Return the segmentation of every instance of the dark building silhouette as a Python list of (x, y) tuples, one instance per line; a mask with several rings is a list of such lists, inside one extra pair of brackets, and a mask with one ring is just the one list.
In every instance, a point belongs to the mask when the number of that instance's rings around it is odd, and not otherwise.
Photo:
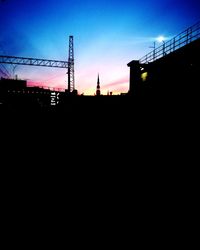
[(36, 109), (36, 110), (44, 108), (48, 108), (52, 106), (52, 104), (56, 103), (57, 105), (58, 99), (58, 92), (49, 90), (50, 89), (45, 89), (37, 87), (27, 87), (27, 82), (23, 80), (11, 79), (9, 79), (1, 78), (0, 83), (0, 100), (1, 106), (7, 109), (12, 110), (25, 110)]
[(96, 95), (99, 96), (101, 95), (100, 87), (100, 83), (99, 74), (98, 75), (97, 84)]
[(23, 89), (27, 87), (27, 81), (23, 80), (11, 79), (1, 78), (0, 81), (1, 81), (0, 88), (2, 90), (9, 90), (7, 89), (14, 90), (18, 90)]

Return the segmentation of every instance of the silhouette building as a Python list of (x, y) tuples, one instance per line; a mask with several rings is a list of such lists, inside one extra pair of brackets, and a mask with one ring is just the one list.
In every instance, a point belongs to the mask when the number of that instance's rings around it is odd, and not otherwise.
[(101, 95), (100, 87), (100, 83), (99, 74), (98, 74), (97, 87), (96, 91), (96, 95), (99, 96)]

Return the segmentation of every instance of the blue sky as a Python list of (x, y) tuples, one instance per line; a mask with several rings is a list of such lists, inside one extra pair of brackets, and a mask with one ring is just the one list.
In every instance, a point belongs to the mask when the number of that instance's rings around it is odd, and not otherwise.
[[(139, 59), (151, 50), (150, 48), (158, 35), (163, 35), (170, 38), (176, 35), (188, 27), (200, 20), (200, 1), (194, 0), (189, 1), (181, 0), (166, 0), (160, 1), (152, 0), (134, 1), (126, 0), (122, 1), (116, 0), (87, 1), (75, 0), (71, 1), (63, 0), (50, 0), (46, 1), (38, 0), (6, 0), (0, 2), (0, 54), (62, 60), (67, 60), (68, 56), (68, 40), (70, 35), (74, 35), (75, 59), (75, 75), (76, 87), (80, 93), (91, 94), (95, 92), (98, 72), (100, 76), (102, 92), (112, 91), (115, 93), (128, 91), (129, 70), (127, 66), (128, 62), (134, 59)], [(27, 79), (31, 84), (53, 87), (65, 88), (67, 78), (65, 70), (61, 69), (42, 68), (25, 66), (17, 66), (14, 71), (10, 65), (6, 68), (23, 79)]]

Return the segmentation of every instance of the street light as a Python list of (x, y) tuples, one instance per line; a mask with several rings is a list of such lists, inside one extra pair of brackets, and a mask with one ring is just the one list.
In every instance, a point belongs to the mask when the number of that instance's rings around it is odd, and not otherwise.
[(165, 50), (165, 42), (166, 38), (165, 37), (161, 35), (162, 36), (157, 37), (157, 41), (160, 43), (163, 43), (163, 56), (166, 55)]
[(156, 56), (156, 42), (161, 43), (163, 43), (163, 57), (165, 54), (165, 42), (166, 38), (162, 35), (158, 36), (155, 40), (157, 41), (154, 41), (153, 46), (148, 47), (151, 48), (153, 48), (153, 62), (155, 60)]
[(158, 41), (160, 43), (164, 42), (162, 43), (164, 43), (166, 39), (165, 38), (165, 37), (161, 35), (160, 37), (159, 35), (156, 39), (156, 41)]

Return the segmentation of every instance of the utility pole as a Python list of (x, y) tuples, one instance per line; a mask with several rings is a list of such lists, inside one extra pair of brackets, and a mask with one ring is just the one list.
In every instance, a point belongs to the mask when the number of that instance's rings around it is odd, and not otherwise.
[(151, 46), (148, 48), (153, 48), (154, 49), (153, 52), (153, 62), (155, 59), (155, 52), (156, 46), (156, 42), (154, 40), (153, 46)]
[(74, 51), (73, 36), (70, 36), (69, 39), (69, 50), (68, 67), (68, 92), (73, 92), (75, 89), (75, 85), (74, 68)]

